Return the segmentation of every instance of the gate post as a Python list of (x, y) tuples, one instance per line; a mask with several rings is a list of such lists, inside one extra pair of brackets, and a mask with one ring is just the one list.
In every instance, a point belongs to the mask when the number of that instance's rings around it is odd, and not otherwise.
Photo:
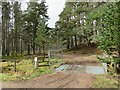
[(14, 70), (16, 73), (16, 58), (14, 61)]
[(35, 69), (38, 68), (38, 61), (36, 56), (34, 59), (35, 67)]

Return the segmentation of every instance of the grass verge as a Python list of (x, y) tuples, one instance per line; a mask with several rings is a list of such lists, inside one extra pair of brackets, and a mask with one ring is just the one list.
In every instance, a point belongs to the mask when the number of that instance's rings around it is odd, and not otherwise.
[(111, 76), (107, 74), (106, 75), (102, 75), (96, 76), (96, 80), (92, 86), (92, 88), (118, 88), (118, 84), (119, 84), (117, 80)]
[(14, 70), (14, 62), (9, 61), (5, 62), (0, 62), (0, 65), (2, 65), (2, 73), (0, 75), (0, 80), (2, 81), (6, 81), (21, 80), (25, 80), (37, 77), (41, 75), (47, 73), (45, 74), (50, 73), (51, 73), (55, 70), (53, 69), (56, 68), (61, 65), (62, 61), (63, 60), (59, 59), (58, 58), (57, 63), (55, 63), (55, 59), (51, 59), (51, 66), (49, 69), (48, 62), (47, 58), (44, 62), (40, 61), (39, 62), (38, 67), (39, 68), (35, 69), (33, 60), (31, 59), (24, 59), (22, 60), (16, 64), (16, 73)]

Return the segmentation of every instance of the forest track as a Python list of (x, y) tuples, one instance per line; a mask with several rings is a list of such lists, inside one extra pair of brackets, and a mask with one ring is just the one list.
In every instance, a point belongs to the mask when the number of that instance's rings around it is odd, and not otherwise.
[[(20, 81), (16, 83), (15, 81), (9, 82), (3, 82), (3, 86), (1, 87), (8, 88), (89, 88), (91, 84), (92, 83), (94, 82), (96, 75), (88, 74), (83, 74), (68, 72), (57, 72), (57, 73), (55, 72), (54, 74), (42, 75), (41, 77), (35, 78), (35, 80), (33, 79), (25, 81)], [(50, 76), (53, 75), (52, 77)], [(59, 74), (59, 78), (58, 76)]]
[[(2, 82), (2, 87), (5, 88), (89, 88), (93, 85), (92, 84), (96, 79), (96, 74), (92, 74), (82, 73), (74, 72), (74, 70), (69, 72), (63, 71), (58, 71), (51, 74), (44, 74), (39, 77), (29, 80), (23, 81), (16, 81), (6, 82)], [(96, 59), (96, 55), (90, 54), (91, 55), (86, 54), (88, 55), (76, 54), (73, 53), (67, 54), (66, 53), (62, 55), (64, 59), (65, 64), (71, 64), (71, 69), (73, 64), (74, 65), (76, 66), (72, 68), (75, 69), (78, 67), (78, 65), (89, 66), (101, 66), (101, 65)]]

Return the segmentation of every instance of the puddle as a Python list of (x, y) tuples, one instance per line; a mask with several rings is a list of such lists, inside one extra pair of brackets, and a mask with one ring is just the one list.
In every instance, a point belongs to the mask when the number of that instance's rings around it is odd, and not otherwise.
[(76, 72), (83, 73), (96, 74), (105, 74), (106, 72), (106, 65), (105, 64), (101, 64), (104, 66), (88, 66), (76, 65), (64, 64), (66, 65), (61, 65), (61, 66), (55, 69), (55, 71), (67, 71)]

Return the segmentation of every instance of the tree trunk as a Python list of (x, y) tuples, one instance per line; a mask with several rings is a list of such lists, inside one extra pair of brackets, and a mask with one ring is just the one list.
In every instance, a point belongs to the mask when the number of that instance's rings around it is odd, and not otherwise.
[(6, 27), (5, 25), (5, 57), (7, 53), (7, 19), (5, 22)]
[(71, 48), (74, 48), (73, 36), (71, 36)]
[(28, 42), (28, 55), (30, 55), (30, 44)]
[(3, 17), (2, 19), (3, 23), (2, 24), (2, 55), (5, 56), (5, 31), (4, 24), (5, 24), (3, 20)]
[(5, 39), (6, 38), (2, 37), (3, 38), (2, 47), (2, 55), (5, 56)]
[(39, 48), (39, 50), (38, 54), (41, 54), (41, 47), (37, 47)]
[(67, 49), (70, 49), (70, 42), (68, 37), (67, 42)]
[(9, 37), (10, 39), (9, 34), (9, 30), (7, 30), (7, 34), (6, 47), (6, 53), (8, 57), (10, 55), (9, 50), (10, 52), (10, 47), (9, 44), (10, 46), (9, 40), (10, 42)]
[(33, 56), (35, 53), (35, 44), (33, 40)]
[(7, 26), (7, 30), (6, 35), (7, 33), (6, 37), (7, 35), (6, 40), (6, 53), (8, 57), (10, 54), (10, 37), (9, 30), (10, 24), (9, 26), (9, 21), (7, 21), (6, 28)]
[(14, 55), (14, 35), (13, 30), (12, 28), (11, 35), (11, 55)]
[(82, 41), (82, 36), (79, 36), (79, 45), (81, 45)]
[(20, 40), (20, 51), (21, 55), (23, 52), (23, 44), (22, 46), (23, 43), (21, 38)]
[(17, 51), (18, 53), (17, 49), (18, 51), (17, 46), (17, 39), (16, 35), (14, 36), (16, 37), (14, 42), (15, 46), (14, 44), (15, 48), (15, 54), (17, 57)]
[(33, 34), (33, 48), (32, 46), (33, 52), (33, 56), (36, 52), (35, 51), (36, 46), (35, 48), (35, 44), (36, 45), (34, 41), (35, 41), (36, 35), (36, 28), (37, 30), (36, 26), (37, 28), (36, 24), (34, 27)]
[(43, 63), (45, 60), (45, 46), (43, 44)]
[(75, 36), (75, 47), (77, 47), (77, 36), (75, 34), (74, 38)]

